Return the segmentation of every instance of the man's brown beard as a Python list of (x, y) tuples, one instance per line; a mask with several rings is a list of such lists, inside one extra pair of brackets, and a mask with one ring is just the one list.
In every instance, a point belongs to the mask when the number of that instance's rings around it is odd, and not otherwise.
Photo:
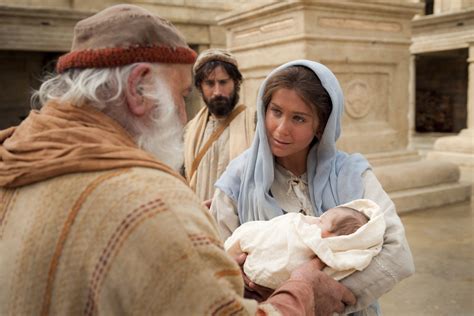
[(231, 113), (235, 106), (238, 100), (238, 98), (236, 98), (236, 94), (235, 92), (229, 97), (221, 96), (217, 96), (209, 100), (205, 98), (204, 99), (205, 102), (208, 108), (210, 113), (217, 117), (225, 117)]

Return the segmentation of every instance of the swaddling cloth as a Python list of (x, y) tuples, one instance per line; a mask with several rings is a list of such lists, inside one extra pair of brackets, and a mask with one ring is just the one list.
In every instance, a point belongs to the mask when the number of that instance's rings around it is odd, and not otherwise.
[(291, 272), (302, 264), (312, 259), (316, 256), (328, 266), (323, 270), (330, 276), (339, 280), (358, 270), (362, 270), (369, 265), (372, 258), (380, 252), (382, 246), (385, 229), (383, 214), (378, 205), (368, 199), (358, 199), (343, 205), (360, 211), (369, 217), (369, 221), (355, 232), (349, 235), (321, 238), (321, 230), (318, 226), (307, 221), (308, 216), (298, 213), (289, 213), (272, 219), (268, 221), (255, 221), (245, 223), (236, 229), (232, 235), (226, 240), (224, 246), (227, 252), (234, 257), (244, 252), (248, 254), (244, 266), (244, 272), (256, 284), (275, 289), (283, 282), (289, 279)]

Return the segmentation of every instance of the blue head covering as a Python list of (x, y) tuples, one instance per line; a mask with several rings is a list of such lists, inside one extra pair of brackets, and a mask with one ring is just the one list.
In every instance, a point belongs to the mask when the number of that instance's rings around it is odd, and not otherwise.
[(284, 213), (270, 194), (270, 189), (274, 179), (274, 159), (267, 139), (265, 127), (265, 106), (263, 102), (263, 95), (267, 81), (274, 74), (283, 69), (293, 66), (303, 66), (313, 71), (319, 79), (331, 98), (332, 104), (332, 110), (321, 138), (309, 151), (307, 162), (307, 172), (310, 197), (315, 212), (320, 215), (329, 208), (363, 197), (364, 190), (361, 176), (364, 171), (370, 168), (366, 159), (360, 154), (347, 154), (336, 149), (336, 142), (341, 132), (341, 117), (343, 113), (343, 94), (338, 81), (332, 72), (322, 64), (307, 60), (297, 60), (285, 64), (272, 71), (261, 85), (257, 99), (257, 115), (258, 119), (255, 138), (250, 148), (231, 162), (222, 176), (216, 183), (216, 187), (220, 189), (236, 202), (240, 223), (256, 220), (267, 220)]

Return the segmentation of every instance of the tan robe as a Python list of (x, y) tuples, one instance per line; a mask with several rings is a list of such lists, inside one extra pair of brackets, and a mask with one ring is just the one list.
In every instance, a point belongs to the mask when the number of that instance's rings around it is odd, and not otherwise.
[(76, 108), (69, 105), (50, 105), (31, 115), (17, 128), (0, 132), (0, 315), (214, 315), (262, 315), (297, 314), (314, 312), (313, 292), (306, 282), (299, 281), (289, 282), (263, 304), (242, 298), (243, 282), (239, 267), (223, 250), (215, 224), (196, 196), (177, 174), (136, 147), (125, 131), (107, 116), (90, 108)]
[(210, 115), (207, 107), (203, 107), (193, 119), (186, 125), (185, 140), (185, 165), (186, 177), (191, 187), (203, 201), (212, 198), (215, 190), (214, 184), (222, 174), (230, 161), (236, 157), (249, 147), (253, 139), (255, 128), (255, 111), (247, 108), (236, 117), (207, 151), (200, 163), (196, 171), (191, 175), (192, 164), (199, 152), (215, 129), (222, 124), (223, 120), (219, 120)]

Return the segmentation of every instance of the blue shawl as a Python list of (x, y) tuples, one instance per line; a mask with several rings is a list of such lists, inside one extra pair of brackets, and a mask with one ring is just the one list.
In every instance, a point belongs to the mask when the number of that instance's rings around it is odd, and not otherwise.
[(366, 159), (360, 154), (348, 154), (336, 149), (336, 142), (340, 135), (344, 101), (342, 91), (338, 81), (332, 72), (322, 64), (307, 60), (297, 60), (285, 64), (273, 70), (261, 85), (257, 99), (257, 115), (258, 119), (255, 138), (250, 148), (232, 161), (216, 184), (219, 189), (236, 202), (240, 223), (256, 220), (267, 220), (284, 213), (269, 192), (274, 179), (274, 159), (267, 138), (265, 128), (265, 110), (262, 98), (264, 89), (268, 79), (275, 73), (290, 66), (304, 66), (313, 71), (319, 79), (331, 98), (333, 107), (321, 139), (309, 150), (307, 162), (307, 170), (310, 198), (317, 217), (328, 209), (347, 202), (364, 197), (364, 189), (361, 176), (370, 166)]

